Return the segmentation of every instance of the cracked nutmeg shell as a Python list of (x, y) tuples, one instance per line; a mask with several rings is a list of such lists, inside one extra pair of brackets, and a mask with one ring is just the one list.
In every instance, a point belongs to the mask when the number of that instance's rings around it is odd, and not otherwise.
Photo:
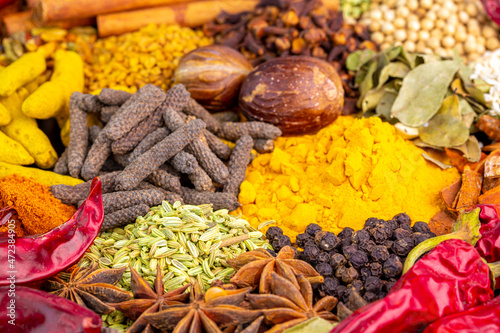
[(237, 104), (238, 94), (242, 82), (247, 75), (251, 72), (253, 68), (249, 61), (239, 52), (226, 46), (218, 45), (211, 45), (198, 48), (184, 55), (181, 59), (175, 73), (175, 82), (184, 85), (194, 99), (210, 111), (224, 111), (229, 109)]
[(344, 102), (344, 92), (341, 80), (333, 67), (328, 63), (322, 60), (305, 56), (295, 56), (283, 58), (277, 58), (262, 64), (249, 74), (243, 82), (240, 92), (239, 105), (241, 110), (249, 119), (271, 123), (280, 128), (284, 135), (295, 135), (311, 133), (315, 132), (331, 123), (341, 114)]

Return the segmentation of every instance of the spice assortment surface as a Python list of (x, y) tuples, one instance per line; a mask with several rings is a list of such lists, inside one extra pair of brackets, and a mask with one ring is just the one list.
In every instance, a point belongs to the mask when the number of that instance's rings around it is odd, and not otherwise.
[[(498, 0), (287, 0), (145, 1), (131, 0), (99, 2), (76, 0), (66, 4), (56, 0), (18, 0), (7, 6), (0, 0), (0, 20), (4, 29), (0, 49), (0, 260), (0, 289), (13, 285), (9, 271), (16, 270), (16, 301), (16, 332), (46, 331), (103, 333), (136, 332), (318, 333), (411, 331), (416, 332), (467, 331), (472, 324), (480, 330), (500, 331), (497, 315), (500, 278), (500, 119), (497, 66), (500, 28), (496, 27)], [(9, 316), (0, 318), (0, 331), (12, 331)], [(25, 299), (40, 300), (30, 308)], [(0, 297), (1, 305), (9, 304), (9, 297)]]

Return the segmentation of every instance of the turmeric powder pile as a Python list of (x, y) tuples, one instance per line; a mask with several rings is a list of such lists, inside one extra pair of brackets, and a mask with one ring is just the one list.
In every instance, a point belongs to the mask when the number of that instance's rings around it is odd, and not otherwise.
[[(42, 185), (37, 182), (33, 179), (24, 177), (17, 175), (11, 175), (0, 179), (0, 208), (12, 205), (17, 212), (18, 220), (22, 223), (16, 226), (16, 236), (21, 237), (31, 235), (43, 234), (59, 226), (70, 218), (76, 211), (75, 207), (66, 205), (62, 203), (51, 194), (48, 186)], [(7, 231), (7, 226), (0, 226), (0, 233)]]
[(205, 36), (202, 31), (176, 25), (159, 25), (151, 24), (136, 32), (99, 39), (90, 48), (79, 45), (80, 54), (86, 63), (85, 70), (85, 83), (87, 92), (93, 92), (105, 88), (111, 88), (123, 90), (134, 94), (137, 89), (149, 83), (159, 86), (164, 90), (169, 89), (179, 60), (184, 54), (198, 47), (212, 44), (212, 39)]
[(293, 241), (298, 233), (302, 233), (309, 223), (318, 223), (326, 230), (337, 233), (347, 226), (357, 230), (362, 229), (366, 219), (373, 217), (388, 219), (404, 211), (416, 221), (427, 221), (440, 210), (439, 191), (459, 178), (459, 173), (455, 168), (443, 170), (422, 158), (423, 151), (397, 135), (393, 126), (375, 117), (358, 119), (351, 117), (340, 117), (336, 122), (313, 135), (294, 137), (281, 137), (277, 139), (275, 151), (271, 154), (260, 155), (249, 165), (239, 196), (239, 201), (243, 206), (237, 210), (254, 226), (266, 220), (276, 220), (277, 224)]

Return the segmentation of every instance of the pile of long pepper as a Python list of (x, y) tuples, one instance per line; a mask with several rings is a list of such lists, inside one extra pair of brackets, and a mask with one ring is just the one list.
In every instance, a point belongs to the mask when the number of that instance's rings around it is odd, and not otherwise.
[[(0, 16), (5, 28), (0, 49), (0, 307), (7, 309), (0, 316), (1, 332), (307, 332), (459, 332), (500, 332), (500, 115), (497, 101), (498, 0), (407, 1), (249, 0), (187, 1), (179, 5), (168, 1), (93, 4), (87, 0), (77, 0), (65, 9), (56, 0), (0, 1)], [(53, 229), (38, 235), (31, 226), (36, 219)], [(47, 220), (60, 210), (66, 211), (63, 224)], [(32, 192), (18, 185), (29, 182)], [(420, 207), (408, 198), (421, 198)]]

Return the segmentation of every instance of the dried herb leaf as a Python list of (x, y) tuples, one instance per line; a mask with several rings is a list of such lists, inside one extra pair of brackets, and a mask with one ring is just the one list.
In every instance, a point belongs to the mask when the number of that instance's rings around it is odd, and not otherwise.
[(379, 88), (388, 81), (390, 77), (395, 78), (399, 78), (403, 79), (410, 71), (410, 68), (405, 64), (400, 62), (391, 62), (381, 70), (377, 88)]
[(452, 166), (446, 164), (441, 162), (438, 160), (425, 153), (422, 153), (423, 158), (430, 162), (431, 162), (438, 166), (442, 169), (445, 170), (449, 168), (452, 168)]
[(458, 119), (461, 119), (461, 115), (460, 111), (459, 100), (457, 95), (450, 95), (444, 99), (442, 104), (440, 108), (437, 113), (438, 114), (450, 116), (454, 117)]
[(369, 90), (367, 93), (364, 97), (362, 103), (362, 109), (363, 113), (367, 112), (367, 111), (375, 109), (380, 102), (386, 90), (386, 89), (387, 88), (384, 86), (374, 89)]
[(464, 97), (468, 95), (468, 93), (464, 90), (461, 79), (460, 78), (456, 78), (451, 84), (451, 88), (453, 92), (460, 95)]
[(295, 326), (291, 328), (284, 330), (283, 333), (307, 333), (311, 332), (326, 333), (332, 330), (338, 323), (332, 323), (322, 318), (318, 317), (314, 317)]
[(439, 62), (429, 62), (417, 67), (413, 70), (404, 78), (402, 87), (393, 105), (392, 112), (392, 116), (398, 118), (403, 124), (414, 127), (422, 126), (432, 118), (437, 112), (441, 105), (447, 90), (453, 78), (459, 67), (458, 61), (441, 61)]
[(376, 52), (372, 50), (362, 50), (351, 53), (346, 60), (346, 66), (348, 70), (357, 71), (365, 64), (372, 59)]
[(390, 91), (386, 90), (379, 103), (376, 107), (376, 114), (380, 116), (383, 116), (386, 120), (391, 121), (390, 114), (391, 116), (391, 109), (395, 100), (397, 96), (397, 93)]
[(460, 119), (449, 115), (437, 114), (427, 123), (419, 127), (419, 131), (421, 140), (431, 145), (442, 147), (453, 147), (461, 145), (465, 143), (469, 136), (469, 128), (463, 124)]
[(469, 161), (474, 163), (479, 161), (481, 157), (481, 148), (479, 147), (479, 143), (476, 137), (474, 136), (469, 136), (468, 140), (462, 145), (454, 147), (451, 148), (453, 148), (462, 152), (463, 152), (463, 157), (464, 157)]

